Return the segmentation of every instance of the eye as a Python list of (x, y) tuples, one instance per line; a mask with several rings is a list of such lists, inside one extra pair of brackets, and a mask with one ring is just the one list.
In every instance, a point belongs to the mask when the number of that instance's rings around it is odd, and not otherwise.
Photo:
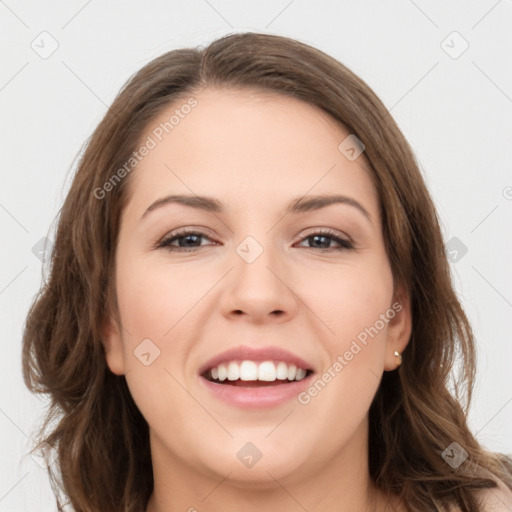
[[(201, 247), (208, 244), (203, 244), (200, 242), (204, 239), (211, 240), (207, 235), (199, 231), (191, 230), (183, 230), (165, 238), (157, 244), (155, 248), (165, 248), (170, 251), (183, 252), (192, 252)], [(323, 251), (335, 250), (339, 251), (353, 249), (354, 247), (352, 241), (347, 238), (343, 238), (336, 233), (330, 230), (320, 230), (309, 235), (301, 239), (301, 243), (305, 241), (311, 244), (308, 248), (315, 249), (319, 249)], [(331, 247), (332, 242), (338, 244), (338, 247)]]
[[(171, 251), (190, 252), (201, 246), (201, 239), (204, 238), (210, 239), (205, 234), (197, 231), (188, 230), (184, 230), (173, 235), (163, 239), (157, 246), (157, 248), (166, 248)], [(177, 245), (173, 242), (178, 242)]]
[[(353, 249), (354, 247), (352, 241), (347, 238), (343, 238), (336, 233), (330, 230), (321, 230), (308, 235), (300, 241), (309, 241), (309, 243), (313, 245), (308, 248), (315, 248), (323, 250), (339, 250), (337, 251)], [(331, 242), (337, 243), (340, 247), (331, 247)]]

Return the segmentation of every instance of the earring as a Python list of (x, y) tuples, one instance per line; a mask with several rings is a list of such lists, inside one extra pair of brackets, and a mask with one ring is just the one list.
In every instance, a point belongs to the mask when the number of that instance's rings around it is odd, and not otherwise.
[(397, 357), (398, 357), (397, 367), (399, 367), (401, 365), (402, 361), (402, 356), (399, 352), (395, 350), (394, 352), (394, 356)]

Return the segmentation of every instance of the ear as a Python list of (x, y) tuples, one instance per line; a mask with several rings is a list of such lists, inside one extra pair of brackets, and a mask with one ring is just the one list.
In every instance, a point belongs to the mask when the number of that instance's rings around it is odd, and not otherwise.
[[(385, 363), (384, 369), (387, 371), (394, 371), (399, 365), (399, 359), (394, 353), (397, 351), (402, 354), (409, 342), (412, 331), (412, 317), (410, 296), (403, 287), (399, 286), (395, 291), (388, 318), (390, 318), (387, 331)], [(391, 318), (392, 310), (395, 314)]]
[(109, 316), (104, 319), (101, 331), (102, 335), (101, 340), (104, 349), (107, 365), (114, 374), (119, 375), (125, 375), (125, 369), (123, 345), (121, 334), (121, 330), (117, 322)]

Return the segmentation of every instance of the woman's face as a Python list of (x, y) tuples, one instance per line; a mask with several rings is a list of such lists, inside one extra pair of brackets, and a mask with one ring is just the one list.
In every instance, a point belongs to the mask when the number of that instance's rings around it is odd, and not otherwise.
[[(186, 99), (164, 110), (140, 139), (148, 148), (130, 179), (130, 197), (122, 216), (116, 256), (116, 288), (121, 326), (106, 323), (104, 341), (110, 370), (125, 375), (133, 398), (150, 427), (153, 463), (165, 468), (188, 467), (219, 480), (219, 474), (254, 486), (267, 481), (309, 478), (329, 465), (364, 455), (367, 446), (367, 413), (384, 371), (396, 369), (395, 350), (403, 351), (411, 332), (408, 298), (393, 294), (393, 279), (384, 244), (376, 192), (367, 169), (367, 160), (350, 138), (341, 144), (350, 134), (313, 106), (286, 96), (210, 88), (194, 96), (198, 105), (185, 109)], [(338, 195), (340, 201), (324, 201)]]

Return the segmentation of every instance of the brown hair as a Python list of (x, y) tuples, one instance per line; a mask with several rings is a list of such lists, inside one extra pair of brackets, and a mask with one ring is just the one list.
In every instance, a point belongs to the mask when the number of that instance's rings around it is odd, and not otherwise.
[[(52, 402), (38, 438), (58, 450), (57, 464), (48, 468), (60, 511), (64, 494), (76, 511), (144, 511), (153, 487), (148, 426), (130, 395), (124, 376), (115, 376), (107, 367), (99, 330), (106, 315), (117, 316), (114, 283), (114, 259), (121, 212), (127, 200), (130, 174), (99, 198), (97, 193), (130, 158), (149, 122), (166, 107), (207, 87), (233, 87), (287, 94), (320, 108), (362, 141), (379, 197), (385, 243), (394, 279), (410, 293), (413, 315), (412, 335), (399, 370), (385, 373), (370, 409), (369, 462), (371, 479), (383, 490), (399, 494), (410, 511), (441, 510), (449, 504), (457, 504), (462, 511), (481, 511), (473, 491), (496, 485), (489, 472), (512, 488), (512, 461), (506, 456), (485, 451), (468, 429), (466, 416), (471, 400), (476, 358), (472, 330), (453, 289), (438, 218), (411, 148), (381, 101), (362, 80), (333, 58), (312, 47), (285, 37), (243, 32), (218, 39), (203, 49), (175, 49), (151, 61), (128, 81), (89, 140), (60, 214), (49, 275), (28, 313), (23, 339), (23, 368), (26, 385), (32, 392), (49, 394)], [(469, 454), (467, 460), (454, 470), (442, 457), (443, 451), (455, 441)], [(452, 366), (460, 360), (462, 371), (454, 377)]]

